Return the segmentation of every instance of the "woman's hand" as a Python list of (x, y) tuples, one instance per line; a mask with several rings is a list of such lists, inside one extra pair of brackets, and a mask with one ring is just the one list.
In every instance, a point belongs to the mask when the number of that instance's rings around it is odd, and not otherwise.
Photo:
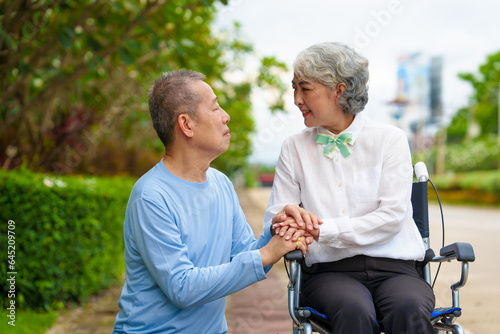
[(319, 227), (322, 223), (321, 219), (314, 214), (296, 205), (286, 205), (283, 209), (274, 216), (272, 220), (272, 226), (276, 233), (288, 240), (296, 241), (300, 237), (305, 236), (308, 244), (312, 244), (312, 239), (319, 237)]
[(284, 226), (279, 228), (276, 234), (282, 237), (286, 240), (296, 241), (300, 238), (302, 239), (300, 240), (305, 240), (306, 244), (309, 245), (313, 243), (313, 240), (319, 236), (319, 230), (314, 230), (313, 234), (317, 234), (317, 236), (316, 236), (305, 230), (288, 226)]

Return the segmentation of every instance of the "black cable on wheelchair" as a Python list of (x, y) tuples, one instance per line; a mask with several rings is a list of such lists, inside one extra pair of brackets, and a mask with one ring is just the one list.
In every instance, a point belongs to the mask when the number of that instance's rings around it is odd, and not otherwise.
[(284, 260), (285, 269), (287, 274), (287, 276), (290, 280), (290, 274), (288, 269), (287, 262), (288, 261)]
[[(434, 190), (437, 197), (438, 202), (440, 209), (441, 218), (442, 226), (442, 244), (441, 248), (443, 248), (445, 244), (445, 228), (443, 211), (439, 195), (437, 189), (432, 181), (429, 179), (428, 181), (430, 182)], [(434, 288), (441, 266), (442, 263), (440, 262), (437, 269), (434, 280), (433, 281), (431, 287)]]

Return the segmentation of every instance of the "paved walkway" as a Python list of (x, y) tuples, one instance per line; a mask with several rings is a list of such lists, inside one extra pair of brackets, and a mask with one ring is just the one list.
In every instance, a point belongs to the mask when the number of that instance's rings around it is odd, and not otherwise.
[(117, 304), (121, 291), (121, 286), (114, 286), (95, 298), (85, 305), (68, 311), (62, 311), (53, 327), (48, 330), (45, 334), (109, 334), (112, 332), (115, 318), (119, 310)]
[[(283, 262), (279, 261), (267, 274), (267, 278), (228, 297), (228, 304), (226, 316), (230, 334), (255, 334), (259, 333), (282, 334), (292, 333), (292, 321), (288, 313), (287, 306), (287, 280)], [(238, 191), (238, 196), (246, 217), (254, 232), (257, 238), (262, 232), (263, 218), (267, 206), (268, 194), (267, 189), (249, 189), (244, 191)]]

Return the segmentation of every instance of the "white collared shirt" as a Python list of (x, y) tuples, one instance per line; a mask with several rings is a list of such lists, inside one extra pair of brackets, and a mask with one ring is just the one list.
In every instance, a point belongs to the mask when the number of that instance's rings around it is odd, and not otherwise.
[(346, 144), (351, 154), (347, 158), (343, 157), (337, 146), (331, 159), (324, 155), (324, 145), (316, 143), (317, 133), (336, 135), (321, 127), (308, 128), (299, 134), (289, 137), (283, 144), (278, 163), (272, 191), (264, 222), (268, 224), (274, 215), (287, 204), (301, 204), (304, 208), (320, 217), (323, 223), (320, 227), (320, 235), (318, 241), (310, 245), (310, 250), (306, 255), (306, 264), (309, 266), (315, 263), (335, 261), (361, 254), (369, 256), (409, 260), (423, 260), (425, 251), (422, 239), (412, 218), (411, 187), (413, 176), (410, 151), (406, 135), (398, 128), (363, 118), (362, 114), (357, 114), (352, 124), (344, 132), (352, 132), (352, 141)]

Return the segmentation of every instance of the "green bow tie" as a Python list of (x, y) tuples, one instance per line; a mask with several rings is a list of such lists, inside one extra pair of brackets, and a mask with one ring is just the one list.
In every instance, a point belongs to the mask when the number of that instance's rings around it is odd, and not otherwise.
[(324, 144), (326, 145), (324, 149), (324, 155), (330, 158), (332, 157), (336, 145), (337, 146), (345, 159), (351, 154), (349, 150), (345, 144), (351, 142), (352, 138), (352, 133), (344, 133), (336, 138), (330, 136), (325, 134), (318, 134), (316, 138), (316, 143), (320, 144)]

